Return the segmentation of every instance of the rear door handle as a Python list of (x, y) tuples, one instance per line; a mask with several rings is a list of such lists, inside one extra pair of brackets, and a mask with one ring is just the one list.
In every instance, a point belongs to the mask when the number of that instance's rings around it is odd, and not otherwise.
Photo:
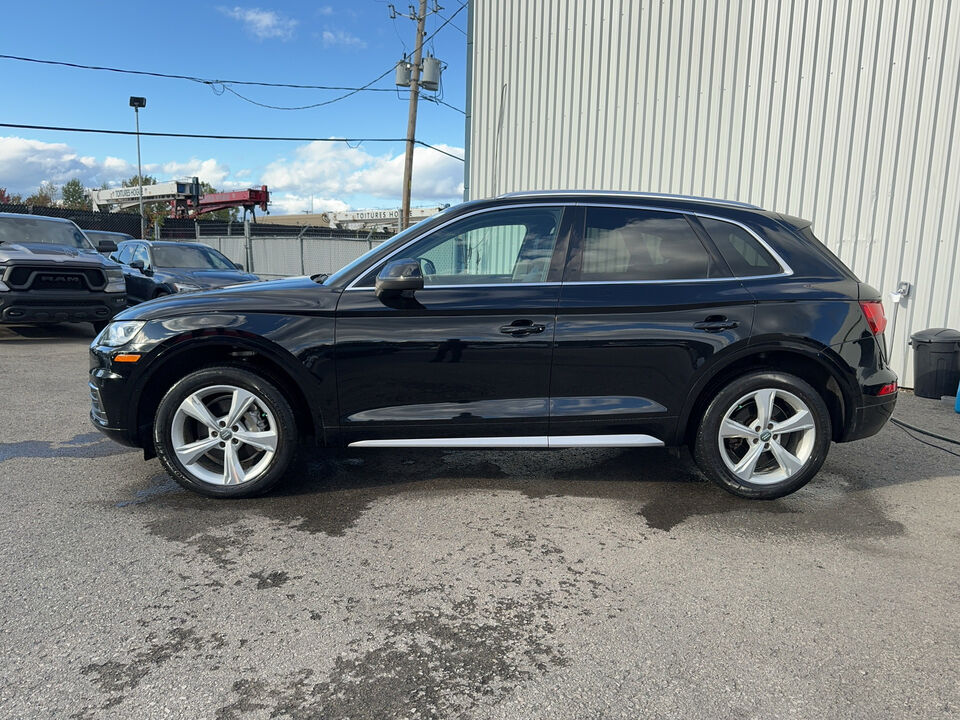
[(693, 324), (694, 329), (703, 330), (707, 332), (720, 332), (726, 330), (733, 329), (739, 326), (739, 322), (729, 320), (724, 316), (709, 316), (703, 321), (697, 322)]
[(542, 324), (535, 324), (528, 320), (517, 320), (510, 324), (500, 327), (500, 333), (509, 335), (518, 336), (541, 333), (547, 328)]

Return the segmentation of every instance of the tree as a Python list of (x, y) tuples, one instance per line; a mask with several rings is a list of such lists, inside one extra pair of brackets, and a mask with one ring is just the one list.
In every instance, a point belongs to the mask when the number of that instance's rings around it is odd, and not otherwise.
[(45, 181), (40, 184), (36, 192), (29, 196), (24, 200), (24, 204), (38, 206), (48, 207), (54, 205), (59, 193), (57, 187), (52, 183)]
[(91, 210), (91, 201), (87, 196), (84, 186), (79, 179), (73, 179), (64, 184), (61, 194), (62, 202), (63, 207), (72, 209)]
[(23, 197), (19, 194), (9, 194), (6, 188), (0, 186), (0, 203), (7, 204), (23, 204)]

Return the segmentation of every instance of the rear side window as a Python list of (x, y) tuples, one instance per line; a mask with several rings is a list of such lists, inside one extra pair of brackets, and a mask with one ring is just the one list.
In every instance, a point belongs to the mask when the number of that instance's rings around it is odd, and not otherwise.
[(657, 281), (710, 278), (721, 275), (712, 258), (685, 217), (680, 214), (628, 208), (587, 208), (581, 263), (580, 281)]
[(699, 219), (736, 277), (746, 277), (779, 274), (784, 271), (769, 252), (748, 232), (740, 226), (720, 220), (701, 217)]

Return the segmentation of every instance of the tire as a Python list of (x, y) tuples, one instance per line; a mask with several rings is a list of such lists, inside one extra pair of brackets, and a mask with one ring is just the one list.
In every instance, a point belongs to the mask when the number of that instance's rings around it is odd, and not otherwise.
[(96, 335), (99, 335), (105, 328), (109, 323), (109, 321), (95, 321), (91, 323), (94, 331)]
[(807, 381), (790, 374), (773, 371), (758, 371), (736, 378), (723, 388), (709, 404), (697, 432), (693, 447), (695, 461), (705, 474), (724, 489), (741, 497), (753, 499), (775, 499), (796, 491), (812, 479), (820, 469), (827, 456), (832, 436), (830, 414), (822, 397)]
[(224, 498), (250, 497), (266, 492), (282, 479), (294, 457), (298, 437), (294, 415), (288, 400), (273, 384), (253, 372), (233, 366), (219, 366), (199, 370), (178, 381), (163, 397), (156, 412), (153, 435), (157, 455), (164, 467), (181, 487), (206, 496)]

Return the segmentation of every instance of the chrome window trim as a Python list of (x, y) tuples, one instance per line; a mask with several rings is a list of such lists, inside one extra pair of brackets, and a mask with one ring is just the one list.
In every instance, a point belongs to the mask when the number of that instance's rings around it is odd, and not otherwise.
[[(537, 207), (558, 207), (562, 209), (575, 206), (575, 203), (563, 202), (555, 203), (528, 203), (503, 205), (478, 209), (455, 217), (406, 243), (373, 265), (385, 263), (402, 251), (414, 244), (429, 237), (433, 234), (455, 222), (476, 215), (510, 209)], [(489, 287), (557, 285), (561, 283), (504, 283), (482, 284), (468, 284), (447, 286), (431, 285), (430, 288), (451, 287)], [(345, 291), (356, 290), (373, 290), (375, 286), (357, 286), (356, 283), (370, 271), (369, 266), (361, 272), (359, 276), (346, 287)]]
[[(751, 276), (734, 275), (718, 278), (681, 278), (649, 280), (610, 280), (522, 283), (497, 283), (442, 285), (428, 285), (423, 289), (453, 289), (469, 287), (517, 287), (575, 285), (621, 285), (628, 284), (645, 285), (652, 284), (709, 283), (736, 280), (741, 282), (792, 276), (794, 272), (787, 262), (764, 240), (753, 230), (743, 223), (733, 219), (707, 213), (645, 205), (572, 202), (567, 201), (558, 203), (531, 203), (504, 205), (490, 208), (483, 208), (454, 218), (405, 244), (378, 262), (386, 262), (405, 249), (456, 221), (476, 215), (506, 209), (533, 207), (598, 207), (620, 209), (625, 208), (666, 213), (710, 219), (731, 224), (740, 227), (758, 242), (774, 259), (781, 267), (780, 273)], [(375, 290), (374, 286), (358, 286), (354, 284), (369, 271), (369, 267), (356, 279), (348, 285), (345, 291), (360, 290)], [(517, 197), (516, 192), (500, 197)], [(675, 196), (665, 196), (643, 195), (650, 198)], [(627, 193), (623, 194), (629, 196), (637, 196)]]

